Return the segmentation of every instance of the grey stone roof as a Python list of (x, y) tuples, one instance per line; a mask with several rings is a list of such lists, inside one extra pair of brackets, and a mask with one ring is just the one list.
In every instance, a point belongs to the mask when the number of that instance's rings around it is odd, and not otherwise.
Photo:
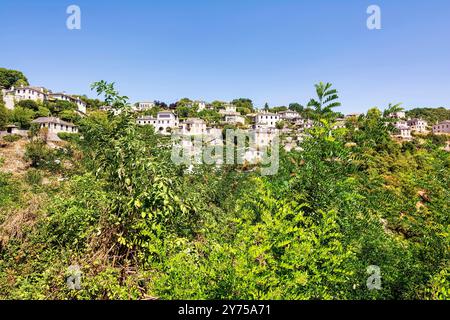
[(40, 117), (36, 119), (31, 122), (41, 124), (48, 123), (59, 124), (73, 127), (77, 127), (74, 124), (67, 122), (55, 117)]

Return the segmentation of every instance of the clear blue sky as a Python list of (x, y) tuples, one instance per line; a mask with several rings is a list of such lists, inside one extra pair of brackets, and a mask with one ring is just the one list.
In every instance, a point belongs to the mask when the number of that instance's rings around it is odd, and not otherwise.
[[(319, 81), (331, 81), (340, 92), (343, 112), (363, 111), (374, 106), (384, 107), (390, 102), (403, 102), (406, 107), (442, 106), (450, 107), (450, 0), (370, 0), (159, 0), (155, 1), (33, 0), (10, 1), (0, 0), (0, 66), (24, 71), (33, 85), (41, 85), (56, 91), (64, 91), (94, 96), (88, 85), (97, 80), (115, 81), (122, 94), (128, 95), (132, 101), (157, 100), (172, 102), (184, 97), (209, 101), (248, 97), (259, 107), (267, 101), (271, 105), (285, 105), (291, 102), (305, 103), (314, 93), (313, 84)], [(380, 5), (382, 12), (382, 31), (371, 31), (366, 28), (366, 8), (372, 4)], [(82, 30), (72, 32), (66, 28), (66, 7), (72, 4), (80, 6), (82, 13)]]

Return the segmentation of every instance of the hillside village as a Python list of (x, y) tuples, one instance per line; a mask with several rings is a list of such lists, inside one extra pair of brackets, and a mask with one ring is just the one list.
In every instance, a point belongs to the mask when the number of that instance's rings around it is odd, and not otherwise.
[[(202, 136), (208, 137), (211, 144), (223, 144), (223, 133), (225, 129), (239, 129), (253, 139), (254, 143), (247, 151), (246, 160), (251, 161), (260, 159), (263, 151), (270, 146), (275, 137), (279, 137), (285, 150), (299, 149), (299, 144), (307, 133), (315, 124), (312, 118), (296, 110), (296, 106), (271, 108), (266, 105), (264, 109), (257, 109), (252, 107), (245, 109), (239, 108), (232, 102), (220, 102), (208, 103), (204, 101), (192, 101), (186, 98), (169, 106), (158, 101), (150, 102), (138, 102), (133, 105), (130, 111), (135, 114), (137, 124), (141, 126), (152, 126), (156, 133), (168, 136), (174, 133), (185, 137)], [(65, 93), (54, 93), (50, 90), (43, 87), (23, 85), (1, 90), (4, 104), (8, 110), (13, 111), (17, 107), (32, 102), (39, 106), (48, 103), (69, 102), (73, 107), (73, 111), (79, 120), (94, 111), (117, 114), (122, 112), (97, 100), (96, 108), (88, 107), (89, 99), (83, 99), (78, 96)], [(406, 112), (401, 109), (386, 116), (386, 124), (393, 125), (392, 137), (403, 141), (412, 141), (416, 135), (426, 135), (430, 133), (437, 135), (450, 135), (450, 120), (446, 120), (436, 123), (429, 123), (424, 119), (408, 117)], [(49, 114), (32, 119), (30, 125), (34, 125), (41, 129), (46, 129), (47, 141), (61, 141), (60, 134), (78, 134), (78, 123)], [(349, 123), (353, 123), (361, 114), (355, 113), (346, 115), (336, 114), (332, 124), (334, 129), (345, 128)], [(15, 135), (28, 136), (28, 125), (15, 123), (9, 123), (0, 135)], [(192, 147), (192, 142), (186, 140), (184, 146)]]
[[(449, 268), (448, 235), (450, 148), (450, 110), (443, 108), (402, 109), (400, 105), (389, 105), (384, 111), (373, 107), (365, 113), (344, 115), (334, 110), (340, 106), (338, 92), (328, 83), (316, 84), (316, 96), (304, 106), (294, 102), (288, 106), (255, 108), (250, 99), (206, 102), (184, 98), (170, 105), (159, 101), (130, 103), (114, 89), (114, 85), (101, 81), (92, 85), (99, 99), (69, 93), (55, 94), (47, 88), (30, 86), (22, 75), (14, 72), (4, 78), (0, 68), (0, 83), (3, 87), (0, 112), (0, 299), (205, 299), (443, 299), (448, 299)], [(226, 162), (203, 162), (180, 165), (172, 157), (176, 140), (196, 158), (198, 145), (227, 150)], [(376, 264), (384, 274), (382, 290), (367, 290), (367, 268)], [(73, 267), (78, 267), (84, 278), (80, 290), (67, 289), (66, 281)], [(272, 147), (280, 146), (274, 174), (264, 174), (265, 155), (273, 156)], [(252, 142), (241, 148), (238, 141), (228, 145), (228, 129), (245, 134)], [(245, 161), (229, 164), (229, 150), (233, 153), (243, 152)]]

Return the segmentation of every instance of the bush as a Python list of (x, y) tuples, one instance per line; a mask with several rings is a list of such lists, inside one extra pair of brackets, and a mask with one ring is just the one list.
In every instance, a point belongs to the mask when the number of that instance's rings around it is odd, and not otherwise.
[(26, 146), (24, 158), (24, 160), (29, 161), (31, 161), (31, 166), (34, 167), (38, 167), (40, 164), (42, 162), (48, 158), (49, 152), (48, 148), (44, 142), (38, 140), (28, 143)]
[(28, 137), (31, 138), (37, 137), (40, 132), (40, 125), (36, 123), (32, 123), (30, 126), (28, 133)]
[[(0, 172), (0, 208), (4, 208), (11, 204), (17, 202), (19, 197), (19, 189), (17, 184), (11, 178), (11, 174), (7, 174)], [(3, 214), (6, 213), (4, 210), (0, 210), (0, 224), (3, 218)]]
[(25, 175), (25, 179), (27, 183), (33, 186), (40, 186), (42, 183), (43, 177), (40, 171), (36, 169), (32, 168), (31, 169), (27, 171)]
[(57, 134), (60, 139), (66, 141), (71, 142), (75, 142), (79, 141), (80, 135), (76, 133), (71, 133), (61, 132)]
[(13, 135), (7, 135), (3, 137), (3, 140), (7, 142), (12, 143), (17, 141), (23, 138), (22, 137), (22, 136), (15, 134)]
[(450, 137), (449, 137), (445, 135), (441, 135), (429, 134), (427, 137), (432, 143), (433, 144), (439, 147), (445, 146), (448, 140), (449, 142), (450, 138)]
[(17, 106), (23, 107), (21, 108), (29, 109), (33, 111), (38, 111), (40, 106), (39, 105), (38, 103), (32, 100), (23, 100), (19, 102), (18, 101)]
[(9, 114), (10, 117), (9, 122), (13, 123), (17, 125), (22, 129), (27, 129), (30, 127), (31, 123), (35, 116), (35, 112), (32, 110), (27, 108), (19, 107), (21, 106), (16, 106), (13, 111)]

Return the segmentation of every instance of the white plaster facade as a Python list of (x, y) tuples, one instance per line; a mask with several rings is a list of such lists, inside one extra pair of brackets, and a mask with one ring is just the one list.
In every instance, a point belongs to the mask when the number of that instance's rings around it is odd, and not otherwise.
[(150, 116), (145, 116), (137, 118), (136, 123), (140, 125), (151, 125), (154, 127), (155, 131), (161, 134), (168, 135), (175, 129), (179, 126), (179, 121), (177, 116), (171, 111), (163, 111), (157, 113), (157, 118)]
[(441, 122), (433, 126), (433, 133), (436, 134), (450, 134), (450, 120), (446, 120), (446, 121)]
[(275, 128), (277, 123), (281, 120), (279, 115), (275, 113), (265, 112), (261, 113), (257, 113), (254, 117), (254, 125), (255, 129), (262, 129)]
[(425, 133), (427, 132), (428, 122), (422, 119), (411, 119), (407, 121), (407, 125), (410, 127), (413, 132)]
[(41, 117), (36, 119), (31, 123), (39, 124), (41, 129), (43, 128), (47, 128), (50, 133), (58, 133), (62, 132), (71, 133), (78, 133), (78, 127), (72, 123), (66, 122), (58, 118), (54, 117)]

